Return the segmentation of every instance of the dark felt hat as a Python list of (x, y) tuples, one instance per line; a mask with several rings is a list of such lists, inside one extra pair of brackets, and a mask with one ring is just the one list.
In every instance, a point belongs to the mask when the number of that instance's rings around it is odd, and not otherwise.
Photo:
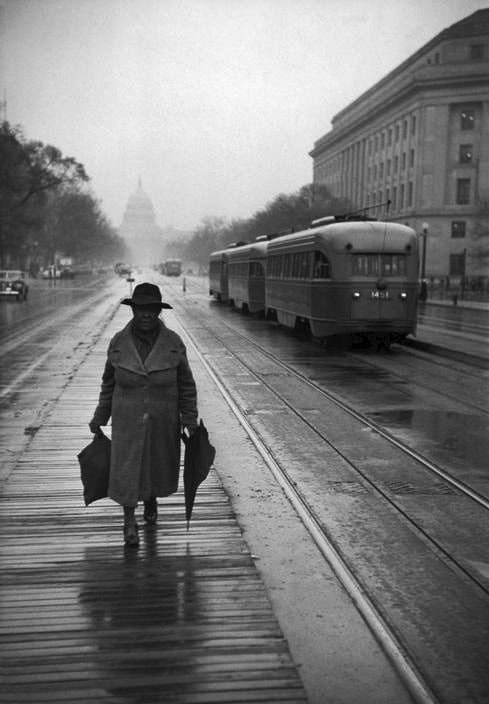
[(132, 307), (135, 306), (159, 305), (161, 309), (171, 309), (172, 306), (162, 301), (161, 293), (159, 287), (153, 284), (145, 282), (137, 285), (134, 289), (131, 298), (122, 299), (121, 303)]

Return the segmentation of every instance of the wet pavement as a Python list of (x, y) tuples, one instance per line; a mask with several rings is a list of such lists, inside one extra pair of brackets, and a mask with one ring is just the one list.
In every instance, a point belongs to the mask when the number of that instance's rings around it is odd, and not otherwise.
[[(50, 701), (67, 701), (90, 695), (90, 701), (140, 701), (141, 690), (153, 701), (197, 701), (233, 701), (259, 683), (261, 693), (248, 701), (286, 701), (284, 692), (295, 701), (304, 701), (296, 672), (300, 674), (310, 702), (322, 704), (329, 699), (350, 704), (362, 693), (362, 703), (402, 704), (411, 700), (341, 587), (318, 555), (280, 490), (273, 486), (266, 469), (193, 353), (190, 360), (197, 374), (202, 414), (218, 448), (218, 480), (205, 487), (190, 543), (181, 526), (182, 497), (178, 495), (164, 505), (164, 516), (157, 531), (145, 531), (140, 552), (127, 556), (121, 546), (120, 514), (112, 505), (81, 507), (76, 451), (88, 440), (86, 422), (96, 397), (109, 329), (99, 338), (98, 321), (110, 314), (110, 300), (77, 319), (78, 333), (59, 337), (59, 347), (33, 370), (33, 376), (18, 380), (27, 357), (17, 366), (15, 378), (4, 378), (3, 390), (14, 384), (3, 412), (9, 421), (33, 430), (0, 499), (0, 511), (8, 539), (1, 552), (8, 623), (1, 633), (8, 664), (9, 682), (24, 698), (17, 701), (39, 701), (39, 692)], [(404, 379), (393, 380), (388, 371), (363, 365), (349, 391), (362, 383), (391, 381), (391, 407), (385, 401), (372, 412), (380, 423), (422, 441), (428, 431), (431, 443), (482, 474), (482, 463), (474, 437), (485, 429), (472, 415), (457, 410), (395, 407), (410, 384)], [(352, 537), (352, 547), (365, 537), (372, 545), (372, 563), (363, 556), (365, 573), (372, 573), (377, 547), (369, 530), (379, 532), (379, 549), (388, 555), (381, 538), (386, 529), (365, 514), (364, 536), (357, 527), (342, 524), (351, 500), (365, 504), (365, 489), (338, 474), (338, 463), (331, 457), (331, 477), (325, 487), (344, 508), (343, 516), (324, 505), (317, 505), (328, 523), (338, 521), (340, 535)], [(251, 403), (247, 410), (261, 418), (267, 432), (281, 428), (284, 412), (261, 398)], [(420, 506), (434, 501), (435, 488), (412, 485), (410, 494), (393, 476), (388, 488), (408, 504), (412, 497)], [(343, 359), (329, 359), (324, 384), (346, 390), (350, 379)], [(320, 376), (324, 375), (324, 351), (307, 345), (307, 356), (299, 356), (296, 340), (285, 355), (298, 357)], [(243, 605), (261, 603), (250, 632), (228, 635), (235, 624), (243, 622)], [(39, 393), (45, 394), (48, 403), (35, 424), (22, 407), (40, 410)], [(179, 663), (169, 657), (169, 648), (189, 663), (189, 687)], [(272, 329), (265, 334), (283, 350), (288, 341)], [(242, 601), (242, 569), (251, 576), (250, 591)], [(265, 669), (257, 672), (259, 645), (266, 646)], [(117, 281), (110, 293), (113, 302), (127, 293)], [(319, 500), (326, 476), (309, 487)], [(241, 389), (254, 390), (254, 382), (238, 374)], [(412, 588), (425, 578), (414, 564)], [(304, 410), (315, 420), (315, 409), (304, 398)], [(230, 587), (226, 575), (236, 571), (238, 581)], [(258, 632), (261, 616), (272, 630)], [(300, 475), (310, 461), (310, 453), (305, 451)], [(153, 618), (153, 607), (166, 614), (163, 620)], [(227, 356), (221, 353), (222, 368), (228, 368)], [(168, 325), (179, 325), (170, 311)], [(127, 599), (133, 604), (124, 620)], [(32, 672), (25, 678), (25, 666), (32, 665)], [(454, 497), (446, 494), (448, 510)], [(240, 542), (239, 531), (244, 531), (245, 543)], [(215, 615), (222, 619), (216, 631)], [(340, 428), (347, 440), (348, 427)], [(264, 589), (269, 601), (261, 601)], [(183, 699), (176, 698), (180, 686)]]
[[(65, 349), (76, 348), (71, 371), (59, 369), (59, 361), (48, 356), (35, 371), (36, 386), (49, 396), (49, 404), (15, 464), (0, 496), (0, 520), (2, 528), (0, 592), (3, 611), (0, 630), (2, 657), (2, 702), (72, 701), (109, 702), (171, 701), (185, 703), (306, 702), (321, 704), (330, 696), (337, 702), (353, 702), (361, 690), (363, 702), (370, 704), (408, 703), (412, 700), (347, 595), (312, 543), (280, 489), (272, 485), (259, 457), (194, 355), (190, 354), (201, 398), (201, 414), (211, 427), (219, 458), (216, 474), (199, 491), (189, 536), (185, 530), (182, 494), (163, 500), (157, 530), (144, 528), (140, 550), (128, 553), (123, 547), (120, 509), (109, 502), (83, 507), (76, 454), (90, 438), (86, 424), (96, 400), (108, 337), (127, 320), (127, 311), (120, 311), (101, 336), (100, 322), (114, 315), (113, 304), (120, 298), (116, 285), (106, 302), (92, 307), (79, 321), (80, 347), (70, 340)], [(224, 476), (228, 493), (234, 481), (237, 460), (246, 483), (232, 491), (231, 504), (219, 481)], [(16, 394), (10, 397), (18, 409), (26, 386), (16, 377)], [(278, 550), (269, 531), (293, 550)], [(61, 372), (58, 386), (49, 376), (57, 369)], [(240, 536), (246, 524), (246, 543)], [(283, 623), (290, 637), (283, 638)]]
[(456, 307), (448, 301), (441, 301), (433, 300), (419, 306), (417, 334), (413, 339), (419, 343), (422, 349), (429, 351), (439, 352), (448, 350), (472, 357), (479, 357), (487, 362), (489, 358), (489, 303), (477, 302), (460, 302)]

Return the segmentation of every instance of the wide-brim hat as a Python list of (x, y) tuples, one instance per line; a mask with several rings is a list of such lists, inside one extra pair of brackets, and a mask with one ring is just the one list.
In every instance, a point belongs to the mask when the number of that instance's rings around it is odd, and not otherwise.
[(150, 305), (154, 306), (158, 305), (162, 309), (172, 309), (171, 305), (163, 301), (159, 287), (153, 284), (145, 282), (137, 285), (134, 289), (131, 298), (122, 299), (121, 303), (132, 307), (136, 306), (146, 306)]

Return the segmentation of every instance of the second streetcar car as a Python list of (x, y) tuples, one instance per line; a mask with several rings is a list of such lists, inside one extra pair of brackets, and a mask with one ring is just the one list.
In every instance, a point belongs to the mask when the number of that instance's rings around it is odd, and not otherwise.
[(265, 279), (267, 259), (267, 241), (238, 246), (229, 250), (228, 277), (229, 299), (232, 304), (245, 312), (256, 313), (265, 312)]
[(230, 249), (211, 253), (209, 259), (209, 294), (213, 296), (218, 300), (224, 302), (229, 302), (228, 283), (228, 267), (229, 255)]

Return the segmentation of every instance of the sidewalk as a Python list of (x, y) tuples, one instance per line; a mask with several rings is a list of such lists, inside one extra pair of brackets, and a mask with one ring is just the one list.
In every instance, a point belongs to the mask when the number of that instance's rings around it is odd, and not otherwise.
[[(455, 308), (455, 307), (479, 310), (489, 310), (489, 301), (472, 301), (464, 299), (457, 298), (457, 303), (455, 304), (452, 298), (443, 299), (429, 298), (427, 299), (426, 304), (443, 306)], [(420, 306), (424, 305), (420, 302)]]
[[(121, 508), (107, 499), (85, 508), (76, 455), (91, 438), (86, 424), (96, 401), (107, 345), (106, 335), (101, 337), (57, 401), (13, 471), (0, 496), (1, 559), (0, 590), (0, 635), (2, 703), (130, 702), (137, 701), (195, 703), (199, 702), (278, 701), (293, 704), (308, 701), (266, 592), (217, 474), (213, 472), (198, 492), (189, 534), (186, 530), (183, 492), (161, 500), (158, 526), (141, 526), (141, 547), (137, 550), (123, 548)], [(109, 336), (120, 327), (120, 316), (115, 315)]]

